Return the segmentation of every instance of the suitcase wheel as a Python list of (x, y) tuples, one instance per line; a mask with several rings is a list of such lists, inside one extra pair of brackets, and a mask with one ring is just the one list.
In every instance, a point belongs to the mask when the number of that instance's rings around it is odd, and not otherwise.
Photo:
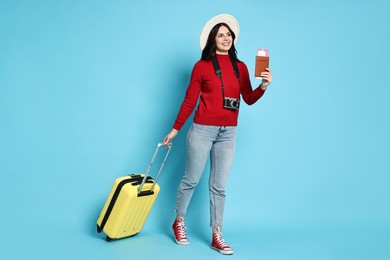
[(106, 240), (107, 242), (111, 242), (113, 239), (108, 236), (106, 236)]

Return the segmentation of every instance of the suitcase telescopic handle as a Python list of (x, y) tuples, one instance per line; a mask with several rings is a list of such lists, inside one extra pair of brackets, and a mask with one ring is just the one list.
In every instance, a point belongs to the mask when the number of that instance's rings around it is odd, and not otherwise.
[(138, 190), (138, 194), (139, 196), (141, 192), (149, 173), (151, 168), (152, 168), (155, 158), (158, 152), (160, 147), (164, 146), (165, 147), (168, 149), (155, 179), (155, 181), (152, 187), (151, 186), (151, 191), (153, 191), (164, 166), (170, 151), (172, 147), (172, 143), (165, 144), (163, 143), (158, 143), (157, 147), (151, 160), (149, 164), (148, 168), (140, 185), (139, 192)]

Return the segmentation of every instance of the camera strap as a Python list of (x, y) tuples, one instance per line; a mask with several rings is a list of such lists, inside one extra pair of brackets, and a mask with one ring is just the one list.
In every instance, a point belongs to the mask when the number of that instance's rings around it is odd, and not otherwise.
[[(222, 92), (223, 100), (225, 97), (223, 80), (222, 79), (222, 72), (219, 65), (218, 61), (215, 55), (211, 55), (212, 65), (213, 63), (214, 70), (219, 79), (220, 79), (222, 87)], [(240, 75), (236, 61), (229, 55), (234, 71), (235, 74), (238, 79), (240, 85)]]

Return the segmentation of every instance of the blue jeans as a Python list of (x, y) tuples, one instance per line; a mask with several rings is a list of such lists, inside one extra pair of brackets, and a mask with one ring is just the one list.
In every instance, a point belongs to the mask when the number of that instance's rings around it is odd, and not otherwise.
[(210, 227), (222, 227), (225, 199), (225, 187), (233, 160), (236, 142), (236, 127), (210, 126), (193, 123), (187, 135), (187, 149), (186, 170), (178, 189), (176, 204), (176, 213), (179, 215), (185, 215), (194, 191), (202, 175), (204, 168), (209, 156), (210, 156), (210, 169), (209, 184), (210, 206)]

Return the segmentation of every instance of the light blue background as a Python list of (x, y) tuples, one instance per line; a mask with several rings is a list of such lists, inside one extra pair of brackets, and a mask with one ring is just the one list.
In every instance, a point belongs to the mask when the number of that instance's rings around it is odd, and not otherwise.
[[(252, 73), (257, 48), (264, 47), (269, 49), (274, 80), (263, 98), (252, 107), (242, 106), (239, 120), (237, 152), (228, 186), (224, 234), (235, 250), (234, 259), (390, 259), (389, 149), (390, 141), (388, 63), (390, 56), (390, 5), (385, 0), (363, 1), (264, 1), (260, 0), (232, 1), (201, 0), (197, 1), (100, 1), (22, 1), (0, 0), (0, 141), (1, 259), (139, 259), (143, 256), (168, 259), (203, 259), (223, 257), (209, 248), (207, 173), (196, 191), (187, 219), (191, 246), (182, 248), (173, 243), (170, 227), (173, 220), (176, 189), (184, 169), (185, 138), (191, 119), (175, 139), (173, 149), (160, 180), (161, 192), (141, 233), (135, 237), (109, 243), (95, 229), (96, 220), (115, 178), (126, 174), (144, 172), (157, 144), (170, 130), (184, 96), (193, 64), (200, 58), (198, 37), (205, 22), (216, 14), (227, 13), (234, 15), (240, 21), (241, 33), (237, 46), (238, 54)], [(254, 87), (260, 82), (252, 78)]]

